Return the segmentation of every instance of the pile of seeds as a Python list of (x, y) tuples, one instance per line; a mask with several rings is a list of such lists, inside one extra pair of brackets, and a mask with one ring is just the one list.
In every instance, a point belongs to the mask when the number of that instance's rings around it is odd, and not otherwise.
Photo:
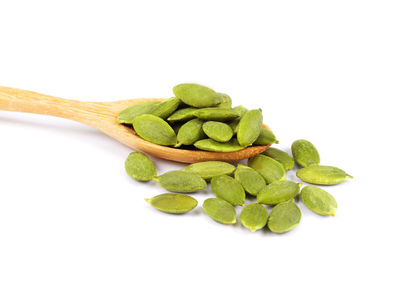
[(278, 142), (272, 132), (262, 127), (263, 121), (261, 109), (248, 110), (242, 106), (232, 107), (232, 99), (226, 94), (218, 93), (207, 87), (196, 84), (181, 84), (172, 88), (175, 96), (162, 102), (149, 102), (132, 106), (122, 111), (118, 117), (118, 121), (129, 126), (132, 125), (136, 133), (142, 138), (155, 144), (180, 148), (219, 152), (234, 152), (255, 145), (270, 145)]
[[(316, 186), (306, 186), (300, 191), (301, 184), (286, 179), (286, 172), (294, 168), (295, 160), (302, 168), (295, 173), (301, 180), (312, 184), (331, 185), (340, 183), (351, 177), (339, 168), (319, 165), (320, 161), (319, 153), (313, 144), (305, 140), (297, 140), (291, 146), (293, 158), (285, 152), (275, 148), (270, 148), (261, 154), (249, 159), (247, 166), (240, 163), (236, 167), (229, 163), (218, 161), (199, 162), (187, 166), (181, 170), (171, 171), (158, 176), (155, 165), (145, 154), (136, 152), (130, 154), (125, 162), (126, 173), (138, 181), (155, 181), (171, 193), (162, 194), (146, 200), (155, 208), (161, 211), (174, 214), (186, 213), (197, 207), (198, 201), (185, 193), (193, 193), (207, 188), (209, 182), (215, 197), (206, 199), (203, 203), (203, 211), (215, 221), (225, 224), (236, 224), (236, 213), (235, 206), (244, 206), (246, 198), (257, 201), (244, 207), (240, 215), (242, 225), (254, 232), (267, 226), (272, 232), (279, 233), (290, 231), (300, 223), (301, 212), (295, 201), (298, 194), (305, 205), (314, 212), (321, 215), (334, 215), (337, 208), (336, 200), (327, 192)], [(232, 101), (229, 95), (218, 93), (209, 88), (196, 84), (179, 84), (173, 90), (175, 96), (162, 102), (149, 102), (129, 107), (119, 114), (118, 121), (133, 128), (140, 137), (152, 143), (179, 148), (220, 152), (233, 152), (255, 145), (270, 145), (278, 142), (272, 133), (262, 127), (263, 116), (260, 109), (248, 110), (242, 106), (232, 107)], [(264, 205), (273, 206), (270, 215)]]
[[(275, 233), (283, 233), (291, 230), (297, 226), (301, 219), (301, 212), (295, 201), (299, 193), (301, 201), (312, 211), (321, 215), (334, 215), (337, 208), (337, 203), (333, 196), (319, 187), (309, 185), (300, 190), (301, 183), (297, 183), (286, 179), (286, 172), (294, 168), (294, 160), (304, 168), (299, 169), (295, 175), (303, 181), (311, 184), (330, 185), (338, 184), (352, 177), (339, 168), (320, 165), (319, 153), (312, 143), (305, 140), (297, 140), (292, 145), (292, 154), (295, 160), (287, 153), (275, 148), (270, 148), (261, 154), (248, 160), (248, 166), (239, 163), (236, 167), (229, 163), (218, 161), (199, 162), (187, 166), (181, 170), (171, 171), (158, 176), (154, 163), (143, 153), (135, 152), (130, 154), (125, 163), (126, 172), (133, 178), (139, 181), (156, 181), (164, 188), (172, 193), (165, 193), (146, 200), (153, 207), (163, 212), (175, 214), (187, 213), (195, 208), (198, 204), (197, 200), (184, 193), (192, 193), (207, 188), (210, 181), (212, 191), (216, 197), (206, 199), (203, 203), (203, 211), (215, 221), (224, 224), (235, 224), (237, 219), (235, 206), (244, 206), (246, 197), (251, 201), (255, 198), (257, 202), (251, 203), (244, 207), (240, 215), (241, 224), (252, 231), (258, 230), (268, 226), (269, 230)], [(272, 210), (269, 215), (265, 205), (273, 206)]]

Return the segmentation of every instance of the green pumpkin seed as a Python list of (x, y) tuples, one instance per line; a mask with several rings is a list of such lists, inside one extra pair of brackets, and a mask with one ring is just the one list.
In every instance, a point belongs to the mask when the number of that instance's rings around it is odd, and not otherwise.
[(254, 169), (262, 175), (268, 184), (281, 180), (285, 180), (286, 178), (285, 176), (286, 172), (282, 165), (277, 161), (271, 158), (264, 155), (258, 155), (248, 160), (248, 166)]
[(145, 114), (148, 114), (152, 112), (160, 103), (159, 101), (154, 101), (152, 102), (148, 102), (140, 104), (134, 105), (125, 109), (119, 113), (118, 120), (119, 123), (132, 124), (135, 117)]
[(195, 116), (203, 120), (222, 121), (229, 121), (238, 118), (239, 114), (235, 111), (231, 109), (219, 108), (204, 108), (197, 110), (194, 114)]
[(149, 199), (145, 199), (151, 206), (163, 212), (174, 214), (181, 214), (186, 213), (194, 209), (198, 204), (197, 200), (190, 196), (182, 194), (172, 193), (166, 193), (154, 197)]
[(229, 141), (232, 137), (233, 136), (233, 132), (230, 126), (224, 123), (220, 122), (212, 121), (208, 121), (203, 124), (203, 130), (206, 135), (210, 138), (216, 141), (221, 142), (225, 142)]
[(199, 176), (195, 174), (187, 172), (181, 171), (170, 171), (159, 176), (153, 179), (156, 181), (164, 188), (172, 192), (190, 193), (198, 191), (203, 189), (207, 187), (207, 183)]
[(242, 185), (233, 178), (229, 176), (225, 175), (214, 177), (211, 180), (211, 188), (213, 192), (217, 197), (222, 199), (228, 202), (233, 205), (238, 205), (243, 206), (245, 202), (245, 193)]
[(194, 113), (194, 112), (198, 110), (197, 108), (193, 108), (189, 107), (190, 108), (186, 108), (180, 109), (176, 111), (166, 119), (171, 122), (182, 121), (186, 121), (195, 118)]
[(234, 111), (239, 115), (238, 118), (239, 119), (249, 110), (244, 107), (240, 105), (241, 106), (237, 106), (231, 109)]
[(133, 121), (133, 125), (134, 129), (139, 136), (148, 141), (156, 144), (168, 146), (176, 144), (176, 135), (174, 131), (169, 124), (162, 119), (156, 116), (149, 114), (145, 114), (135, 118)]
[(257, 202), (268, 205), (274, 205), (292, 199), (299, 193), (301, 184), (290, 181), (284, 180), (283, 181), (279, 181), (272, 183), (268, 185), (257, 194)]
[(174, 87), (173, 91), (176, 97), (183, 101), (184, 103), (193, 107), (199, 108), (216, 106), (222, 102), (222, 96), (217, 94), (215, 91), (207, 87), (197, 84), (185, 83), (187, 84), (181, 84)]
[(268, 213), (265, 207), (258, 203), (252, 203), (243, 208), (243, 209), (240, 215), (240, 220), (242, 224), (242, 225), (249, 229), (253, 232), (257, 230), (261, 229), (266, 225), (268, 218)]
[(235, 224), (236, 222), (236, 212), (234, 207), (229, 203), (224, 200), (217, 198), (207, 198), (203, 203), (203, 209), (207, 215), (213, 219), (213, 220), (223, 224)]
[(274, 148), (270, 148), (263, 152), (264, 156), (265, 155), (272, 158), (281, 163), (285, 170), (287, 171), (291, 170), (294, 166), (294, 160), (285, 152), (281, 150)]
[(251, 110), (246, 112), (241, 119), (238, 125), (237, 133), (237, 137), (239, 144), (246, 147), (252, 145), (256, 140), (260, 134), (262, 127), (262, 122), (263, 118), (262, 115), (261, 110), (257, 109), (258, 110)]
[(200, 176), (201, 177), (206, 180), (209, 180), (214, 177), (222, 175), (228, 175), (232, 174), (235, 170), (235, 166), (232, 165), (228, 163), (220, 161), (206, 161), (204, 162), (200, 162), (192, 164), (182, 169), (184, 171), (193, 173)]
[(260, 134), (253, 144), (256, 145), (270, 145), (275, 143), (278, 144), (279, 142), (271, 131), (264, 128), (262, 128)]
[(195, 147), (201, 150), (207, 151), (220, 152), (233, 152), (238, 151), (244, 149), (244, 147), (240, 145), (239, 144), (236, 138), (229, 140), (229, 142), (221, 143), (211, 139), (206, 139), (200, 140), (195, 143), (194, 144)]
[(163, 119), (165, 119), (171, 115), (179, 106), (181, 102), (180, 101), (178, 98), (174, 97), (173, 97), (164, 101), (158, 105), (156, 107), (151, 113), (152, 114), (159, 117)]
[(144, 153), (138, 152), (131, 152), (128, 156), (125, 162), (125, 169), (128, 175), (134, 179), (140, 181), (150, 181), (156, 176), (157, 172), (156, 168), (154, 164)]
[(242, 185), (246, 192), (250, 194), (251, 195), (256, 196), (262, 189), (266, 187), (266, 183), (264, 179), (258, 172), (251, 168), (247, 166), (245, 166), (239, 163), (237, 168), (235, 172), (235, 179)]
[(218, 93), (216, 94), (221, 95), (222, 101), (217, 107), (220, 108), (225, 108), (230, 109), (232, 106), (232, 100), (230, 96), (226, 94), (220, 93)]
[(232, 109), (234, 111), (239, 115), (239, 117), (229, 123), (229, 125), (232, 129), (234, 135), (237, 134), (238, 127), (241, 117), (248, 111), (245, 107), (241, 106), (237, 106)]
[(205, 135), (202, 128), (203, 122), (202, 120), (198, 119), (194, 119), (185, 123), (179, 130), (177, 136), (177, 140), (178, 144), (175, 146), (177, 147), (183, 144), (184, 145), (191, 145), (195, 143), (197, 141), (204, 138), (206, 136)]
[(318, 214), (323, 215), (330, 215), (334, 216), (337, 209), (337, 203), (335, 199), (332, 195), (320, 188), (315, 186), (310, 185), (303, 188), (300, 195), (301, 199), (306, 206), (312, 211)]
[(347, 179), (354, 178), (342, 170), (338, 168), (331, 166), (324, 166), (314, 165), (298, 170), (296, 174), (300, 179), (304, 181), (312, 184), (329, 185), (333, 185), (338, 184), (343, 182)]
[(275, 233), (282, 233), (287, 232), (295, 228), (299, 223), (301, 219), (301, 211), (295, 203), (293, 199), (288, 201), (281, 203), (275, 206), (272, 210), (269, 217), (267, 225), (270, 230)]
[(310, 142), (306, 140), (298, 140), (294, 142), (293, 143), (291, 147), (292, 153), (292, 154), (294, 158), (299, 165), (303, 167), (307, 167), (311, 165), (318, 165), (320, 162), (320, 157), (318, 152), (314, 145)]

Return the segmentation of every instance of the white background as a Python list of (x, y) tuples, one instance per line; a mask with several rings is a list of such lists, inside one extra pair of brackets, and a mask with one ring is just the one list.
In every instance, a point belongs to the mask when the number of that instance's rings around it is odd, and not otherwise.
[[(236, 105), (263, 109), (264, 119), (281, 141), (278, 147), (288, 151), (293, 140), (304, 138), (312, 141), (319, 148), (322, 164), (339, 166), (355, 177), (344, 184), (325, 188), (337, 199), (339, 207), (336, 217), (324, 217), (311, 213), (301, 202), (302, 222), (294, 231), (281, 235), (260, 231), (252, 233), (239, 225), (224, 226), (214, 222), (202, 213), (201, 204), (210, 192), (198, 194), (199, 205), (194, 212), (180, 217), (163, 214), (151, 208), (143, 199), (165, 192), (154, 183), (142, 184), (130, 179), (124, 172), (124, 160), (132, 150), (89, 127), (67, 120), (28, 114), (0, 112), (0, 281), (242, 281), (254, 279), (262, 281), (359, 281), (364, 280), (399, 281), (399, 224), (398, 140), (399, 102), (394, 99), (400, 94), (400, 10), (398, 1), (168, 1), (4, 1), (0, 1), (0, 85), (25, 89), (66, 98), (91, 101), (109, 101), (145, 97), (171, 97), (173, 85), (184, 82), (198, 82), (230, 95)], [(153, 158), (160, 173), (183, 167), (179, 164)], [(297, 180), (292, 171), (288, 179)]]

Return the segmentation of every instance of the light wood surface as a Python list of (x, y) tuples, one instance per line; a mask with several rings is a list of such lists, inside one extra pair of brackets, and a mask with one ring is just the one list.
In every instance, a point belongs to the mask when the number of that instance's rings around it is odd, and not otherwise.
[[(151, 143), (139, 137), (133, 129), (118, 123), (117, 118), (118, 114), (124, 109), (133, 105), (151, 101), (159, 101), (164, 100), (159, 98), (136, 99), (110, 102), (85, 102), (54, 97), (41, 94), (35, 92), (0, 86), (0, 110), (31, 113), (55, 116), (72, 120), (82, 123), (95, 128), (133, 149), (141, 151), (157, 157), (174, 161), (185, 163), (193, 163), (201, 161), (218, 160), (233, 162), (248, 158), (257, 155), (266, 150), (270, 146), (256, 146), (247, 148), (236, 152), (226, 153), (200, 151), (177, 149)], [(268, 126), (263, 125), (264, 128), (270, 130)]]

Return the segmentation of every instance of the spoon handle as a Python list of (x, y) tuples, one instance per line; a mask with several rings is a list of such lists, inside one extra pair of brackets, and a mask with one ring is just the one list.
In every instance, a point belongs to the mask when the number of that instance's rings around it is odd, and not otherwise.
[(40, 94), (35, 92), (0, 86), (0, 110), (41, 114), (55, 116), (65, 118), (92, 125), (94, 119), (110, 118), (113, 114), (110, 106), (105, 103), (83, 102), (74, 100), (70, 100), (51, 96)]

